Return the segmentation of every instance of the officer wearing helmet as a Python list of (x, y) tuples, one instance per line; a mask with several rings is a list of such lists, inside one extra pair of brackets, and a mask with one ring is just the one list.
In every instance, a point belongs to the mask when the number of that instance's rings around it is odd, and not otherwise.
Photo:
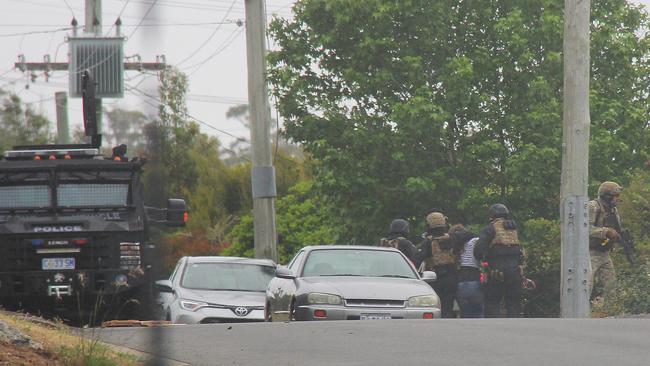
[(441, 315), (444, 319), (454, 317), (453, 310), (454, 299), (457, 285), (457, 262), (455, 254), (453, 252), (453, 245), (447, 232), (448, 229), (447, 220), (443, 213), (438, 210), (434, 209), (426, 216), (427, 232), (423, 234), (423, 239), (418, 247), (418, 263), (420, 271), (435, 271), (437, 275), (437, 280), (431, 284), (431, 285), (441, 299)]
[(491, 206), (488, 211), (490, 223), (480, 231), (478, 241), (474, 249), (475, 257), (488, 261), (488, 278), (485, 290), (485, 317), (500, 317), (501, 302), (504, 298), (508, 317), (521, 317), (521, 306), (523, 271), (523, 253), (518, 236), (517, 225), (510, 217), (510, 212), (504, 204), (497, 203)]
[(409, 240), (407, 238), (410, 232), (410, 227), (408, 221), (401, 219), (394, 219), (389, 226), (389, 232), (387, 237), (380, 240), (380, 246), (392, 247), (401, 251), (409, 260), (415, 264), (417, 255), (417, 250), (414, 244)]
[(619, 196), (622, 190), (621, 186), (614, 182), (607, 181), (602, 183), (599, 187), (598, 192), (598, 198), (589, 202), (588, 207), (590, 227), (589, 239), (589, 243), (591, 263), (591, 270), (589, 285), (590, 294), (593, 288), (594, 280), (597, 279), (603, 288), (603, 301), (611, 300), (616, 290), (615, 272), (610, 253), (616, 243), (620, 241), (620, 233), (621, 223), (617, 207)]

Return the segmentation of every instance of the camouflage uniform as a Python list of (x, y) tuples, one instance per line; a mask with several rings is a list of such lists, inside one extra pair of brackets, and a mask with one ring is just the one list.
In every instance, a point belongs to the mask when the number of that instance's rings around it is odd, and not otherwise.
[(599, 189), (599, 198), (595, 200), (590, 201), (588, 205), (590, 229), (589, 240), (591, 269), (588, 290), (590, 294), (593, 288), (594, 282), (596, 278), (603, 287), (603, 300), (611, 299), (615, 296), (616, 290), (616, 279), (614, 266), (610, 256), (610, 253), (616, 243), (615, 239), (610, 238), (611, 234), (607, 234), (617, 226), (620, 226), (620, 217), (616, 207), (607, 202), (603, 197), (604, 191), (609, 188), (617, 194), (620, 192), (620, 186), (612, 182), (604, 182)]

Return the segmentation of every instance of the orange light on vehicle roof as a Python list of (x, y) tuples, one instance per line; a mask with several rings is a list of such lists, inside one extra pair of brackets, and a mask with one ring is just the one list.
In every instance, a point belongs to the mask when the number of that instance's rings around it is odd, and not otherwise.
[(188, 212), (184, 212), (183, 217), (184, 222), (187, 223), (189, 218)]
[(56, 160), (56, 156), (54, 155), (50, 155), (48, 159), (51, 160)]

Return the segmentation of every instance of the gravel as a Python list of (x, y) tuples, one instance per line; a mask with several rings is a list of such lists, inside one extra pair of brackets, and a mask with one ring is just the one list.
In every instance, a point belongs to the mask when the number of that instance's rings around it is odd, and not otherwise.
[(22, 346), (27, 346), (34, 349), (41, 350), (43, 349), (43, 345), (41, 343), (33, 341), (29, 336), (24, 334), (18, 330), (10, 326), (4, 322), (0, 321), (0, 342), (10, 343), (15, 345)]

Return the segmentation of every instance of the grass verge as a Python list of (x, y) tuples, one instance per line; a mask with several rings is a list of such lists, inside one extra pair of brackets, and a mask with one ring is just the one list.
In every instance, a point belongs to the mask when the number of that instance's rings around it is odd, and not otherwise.
[[(42, 344), (45, 352), (33, 350), (35, 353), (51, 355), (50, 363), (46, 364), (78, 366), (125, 366), (144, 365), (144, 360), (132, 354), (120, 352), (104, 344), (93, 337), (81, 337), (75, 334), (73, 329), (60, 322), (51, 321), (29, 315), (4, 311), (0, 311), (0, 320), (29, 336), (35, 341)], [(25, 349), (21, 352), (30, 352), (31, 349)], [(31, 365), (39, 363), (27, 363)]]

